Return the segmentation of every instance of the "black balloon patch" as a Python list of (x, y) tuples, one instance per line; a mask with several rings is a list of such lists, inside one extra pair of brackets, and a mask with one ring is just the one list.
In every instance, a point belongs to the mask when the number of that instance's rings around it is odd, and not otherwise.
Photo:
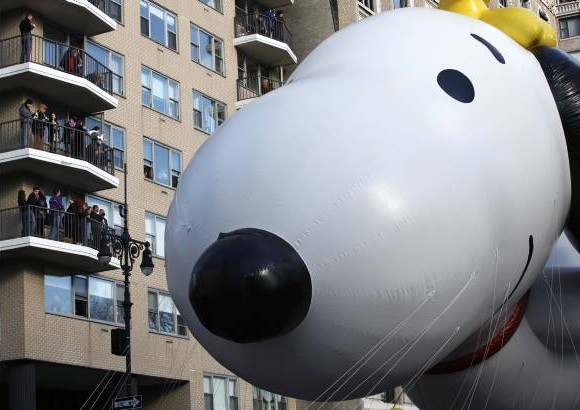
[(219, 235), (218, 239), (200, 256), (193, 269), (189, 295), (190, 301), (200, 322), (212, 333), (228, 340), (240, 343), (257, 342), (286, 334), (291, 331), (303, 321), (310, 307), (312, 291), (311, 279), (306, 265), (293, 247), (283, 239), (272, 233), (260, 229), (247, 228)]
[(437, 81), (442, 90), (446, 92), (449, 96), (462, 103), (470, 103), (474, 100), (475, 92), (472, 82), (467, 76), (458, 70), (451, 69), (447, 69), (440, 72), (437, 77)]

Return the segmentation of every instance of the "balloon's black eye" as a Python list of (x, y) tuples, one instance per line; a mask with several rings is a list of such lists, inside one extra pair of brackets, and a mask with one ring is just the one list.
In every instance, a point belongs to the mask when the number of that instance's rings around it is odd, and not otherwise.
[(462, 103), (471, 103), (474, 99), (475, 93), (474, 88), (472, 83), (466, 75), (457, 70), (451, 69), (447, 69), (440, 72), (437, 77), (437, 81), (439, 85), (449, 96)]

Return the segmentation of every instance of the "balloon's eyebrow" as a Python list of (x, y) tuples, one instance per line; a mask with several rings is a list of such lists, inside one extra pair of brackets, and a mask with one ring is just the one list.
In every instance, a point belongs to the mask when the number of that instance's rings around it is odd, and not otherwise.
[(471, 33), (471, 36), (486, 47), (492, 54), (496, 59), (496, 60), (502, 64), (505, 64), (505, 60), (503, 56), (498, 49), (486, 40), (476, 34)]

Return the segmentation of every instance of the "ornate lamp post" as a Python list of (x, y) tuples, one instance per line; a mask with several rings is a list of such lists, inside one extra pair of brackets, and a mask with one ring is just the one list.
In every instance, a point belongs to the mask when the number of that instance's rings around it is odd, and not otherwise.
[(131, 340), (130, 336), (131, 322), (131, 302), (129, 277), (133, 268), (135, 261), (142, 253), (142, 258), (140, 268), (143, 274), (148, 276), (152, 273), (154, 266), (149, 242), (145, 242), (136, 240), (131, 237), (128, 230), (127, 180), (127, 167), (125, 162), (124, 167), (124, 178), (125, 184), (124, 203), (120, 209), (120, 213), (124, 220), (124, 225), (122, 235), (116, 235), (112, 229), (108, 231), (101, 236), (100, 248), (98, 255), (99, 263), (105, 265), (109, 263), (113, 255), (117, 257), (121, 262), (121, 267), (124, 277), (124, 300), (122, 304), (124, 312), (126, 347), (125, 353), (126, 361), (126, 395), (137, 393), (132, 391), (131, 360)]

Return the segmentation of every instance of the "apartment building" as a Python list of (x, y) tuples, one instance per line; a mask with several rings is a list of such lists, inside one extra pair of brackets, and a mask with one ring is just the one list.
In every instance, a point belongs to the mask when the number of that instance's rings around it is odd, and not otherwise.
[[(125, 220), (119, 211), (126, 189), (128, 196), (128, 224), (133, 238), (150, 241), (155, 267), (150, 277), (140, 273), (137, 265), (131, 275), (132, 313), (132, 372), (146, 408), (264, 409), (281, 410), (294, 407), (292, 400), (255, 388), (222, 367), (203, 350), (188, 331), (167, 290), (164, 266), (164, 231), (166, 214), (182, 171), (202, 142), (237, 109), (240, 86), (254, 98), (283, 82), (285, 67), (297, 63), (289, 32), (280, 20), (267, 14), (266, 9), (292, 6), (293, 0), (220, 1), (215, 0), (1, 0), (0, 15), (0, 409), (57, 409), (106, 408), (121, 387), (126, 358), (111, 354), (111, 330), (124, 327), (122, 272), (117, 258), (102, 266), (97, 257), (104, 233), (121, 232)], [(86, 217), (82, 203), (104, 210), (104, 217)], [(63, 209), (47, 209), (59, 190)], [(37, 186), (45, 197), (32, 193)]]
[(569, 1), (563, 0), (556, 0), (552, 5), (552, 10), (558, 22), (558, 27), (559, 47), (579, 60), (580, 60), (580, 0), (574, 0)]

